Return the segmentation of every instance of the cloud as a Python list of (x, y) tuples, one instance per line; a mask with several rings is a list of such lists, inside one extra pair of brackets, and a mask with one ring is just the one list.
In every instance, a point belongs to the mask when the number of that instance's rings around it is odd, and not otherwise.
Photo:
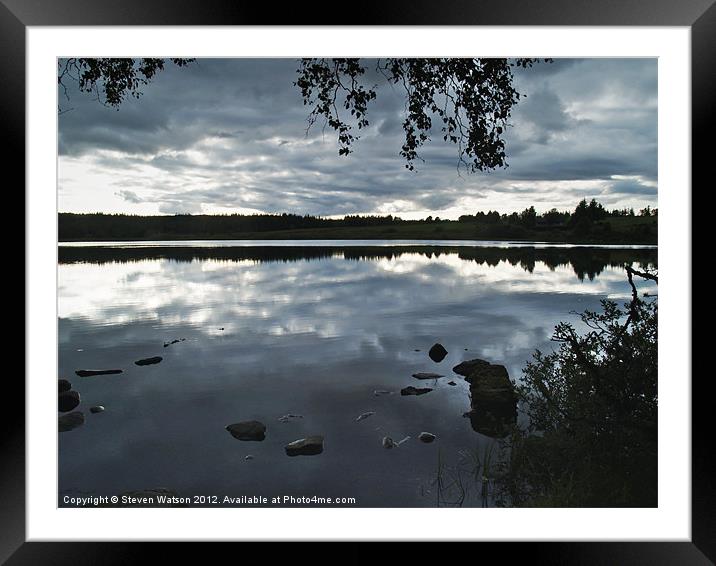
[(534, 128), (533, 139), (540, 144), (545, 144), (551, 140), (555, 134), (566, 131), (570, 128), (575, 128), (586, 121), (577, 120), (567, 112), (565, 105), (556, 93), (546, 88), (542, 88), (529, 95), (520, 104), (521, 116), (524, 120), (521, 124), (522, 128), (529, 124)]
[(143, 202), (141, 198), (133, 191), (124, 189), (117, 192), (116, 195), (121, 197), (124, 200), (130, 203), (137, 204)]
[[(302, 214), (339, 215), (399, 209), (404, 217), (435, 215), (457, 218), (461, 206), (510, 212), (538, 202), (546, 207), (573, 208), (575, 192), (582, 194), (585, 183), (620, 207), (638, 197), (641, 203), (656, 205), (657, 153), (656, 59), (560, 59), (515, 71), (515, 86), (524, 96), (514, 109), (506, 135), (508, 168), (482, 174), (459, 172), (457, 146), (444, 142), (438, 131), (422, 149), (416, 172), (408, 172), (399, 153), (405, 136), (401, 126), (405, 102), (400, 89), (382, 83), (367, 113), (371, 125), (362, 131), (350, 157), (339, 157), (335, 132), (317, 123), (307, 131), (308, 110), (294, 84), (298, 62), (292, 59), (201, 59), (186, 68), (168, 67), (144, 88), (140, 100), (129, 99), (116, 111), (79, 92), (70, 92), (72, 110), (59, 116), (60, 211), (85, 211), (99, 207), (109, 212), (149, 213), (204, 212), (294, 212)], [(620, 179), (640, 179), (630, 184)], [(380, 80), (371, 74), (366, 81)]]
[(164, 202), (159, 205), (159, 212), (172, 215), (181, 214), (195, 214), (203, 212), (201, 204), (189, 202), (183, 200), (181, 201), (168, 201)]
[(644, 184), (641, 179), (635, 178), (629, 178), (625, 179), (619, 179), (612, 182), (608, 188), (607, 192), (615, 194), (628, 195), (656, 195), (657, 191), (657, 187), (653, 185)]

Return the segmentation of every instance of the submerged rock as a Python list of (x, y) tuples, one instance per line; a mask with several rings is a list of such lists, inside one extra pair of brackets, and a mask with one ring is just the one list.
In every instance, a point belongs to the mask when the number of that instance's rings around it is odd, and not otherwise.
[(299, 418), (303, 418), (303, 416), (301, 415), (291, 414), (289, 413), (278, 418), (278, 421), (284, 423), (288, 422), (293, 419)]
[(77, 376), (83, 377), (100, 375), (119, 374), (124, 371), (120, 369), (105, 369), (101, 370), (93, 369), (88, 370), (78, 370), (75, 372)]
[(440, 362), (446, 357), (448, 353), (442, 344), (436, 342), (430, 349), (428, 354), (431, 359), (435, 362)]
[(63, 432), (70, 431), (84, 424), (85, 420), (83, 412), (76, 411), (63, 415), (58, 418), (58, 428), (59, 432)]
[(76, 391), (70, 390), (59, 394), (58, 399), (58, 410), (61, 412), (67, 412), (71, 411), (79, 405), (80, 401), (80, 394)]
[(405, 442), (411, 437), (407, 436), (400, 441), (396, 443), (390, 436), (385, 436), (382, 440), (382, 446), (387, 449), (397, 448), (398, 447)]
[(471, 360), (464, 361), (454, 367), (453, 368), (453, 372), (463, 376), (469, 376), (474, 370), (484, 366), (488, 366), (491, 364), (485, 360), (479, 359), (473, 359)]
[(171, 341), (163, 343), (165, 348), (171, 345), (185, 341), (185, 338), (180, 338), (182, 339), (175, 339)]
[(435, 379), (444, 377), (445, 376), (440, 374), (429, 372), (420, 372), (412, 374), (412, 377), (419, 379)]
[(58, 382), (58, 393), (62, 393), (70, 390), (71, 388), (71, 384), (68, 380), (64, 379), (59, 379)]
[(393, 393), (392, 391), (384, 390), (374, 390), (373, 393), (374, 397), (375, 396), (389, 395)]
[(163, 358), (160, 356), (156, 356), (148, 358), (147, 358), (136, 361), (134, 363), (139, 366), (151, 365), (156, 364), (161, 362)]
[(373, 411), (370, 411), (363, 413), (356, 418), (356, 422), (360, 422), (360, 421), (365, 419), (375, 414), (375, 412)]
[(382, 446), (387, 449), (391, 449), (398, 446), (398, 444), (391, 438), (387, 436), (384, 436), (382, 440)]
[(422, 442), (427, 443), (431, 443), (436, 439), (436, 435), (433, 434), (428, 432), (421, 432), (418, 437)]
[(311, 436), (294, 441), (285, 446), (285, 451), (288, 456), (309, 455), (315, 455), (323, 453), (324, 443), (324, 437), (319, 435), (315, 436)]
[(417, 388), (413, 386), (409, 386), (404, 388), (400, 392), (402, 396), (415, 395), (422, 395), (430, 392), (433, 388)]
[(258, 421), (252, 420), (231, 424), (225, 427), (235, 439), (245, 441), (262, 441), (265, 439), (266, 425)]
[(105, 407), (101, 405), (96, 405), (98, 406), (93, 406), (89, 408), (90, 412), (94, 414), (99, 413), (105, 411)]

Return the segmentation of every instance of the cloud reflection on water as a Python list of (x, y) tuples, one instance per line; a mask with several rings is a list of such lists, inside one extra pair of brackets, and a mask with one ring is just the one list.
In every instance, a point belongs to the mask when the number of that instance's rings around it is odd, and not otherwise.
[[(361, 261), (329, 256), (313, 261), (272, 261), (212, 259), (179, 260), (167, 258), (95, 263), (62, 263), (59, 267), (59, 376), (71, 376), (86, 405), (103, 404), (107, 410), (60, 439), (60, 490), (85, 490), (102, 493), (162, 486), (184, 493), (289, 493), (357, 496), (361, 505), (431, 505), (435, 499), (425, 495), (439, 446), (445, 454), (491, 441), (475, 432), (462, 414), (470, 408), (467, 384), (449, 369), (464, 359), (480, 357), (505, 365), (514, 379), (535, 348), (549, 349), (552, 329), (559, 320), (577, 320), (571, 312), (595, 307), (606, 296), (628, 296), (629, 288), (622, 269), (602, 264), (593, 280), (578, 278), (572, 265), (530, 264), (531, 270), (504, 260), (493, 266), (452, 254), (405, 253)], [(396, 391), (415, 382), (412, 372), (436, 370), (449, 376), (430, 385), (435, 390), (421, 397), (373, 396), (375, 388)], [(327, 450), (319, 457), (286, 460), (282, 445), (308, 434), (325, 434)], [(267, 440), (249, 447), (224, 432), (227, 423), (260, 419), (268, 425)], [(125, 374), (84, 379), (73, 376), (76, 368), (125, 367)], [(383, 435), (413, 438), (393, 453), (379, 447)], [(450, 351), (443, 363), (434, 364), (426, 352), (438, 340)], [(131, 367), (133, 360), (154, 355), (165, 356), (160, 365), (144, 368)], [(438, 434), (438, 442), (428, 446), (414, 440), (422, 429)], [(305, 416), (291, 423), (278, 423), (278, 417), (289, 412)], [(355, 416), (370, 410), (377, 414), (357, 424)], [(164, 341), (184, 337), (187, 341), (163, 348)], [(248, 464), (243, 458), (249, 452), (256, 457)], [(459, 386), (445, 385), (452, 378)]]

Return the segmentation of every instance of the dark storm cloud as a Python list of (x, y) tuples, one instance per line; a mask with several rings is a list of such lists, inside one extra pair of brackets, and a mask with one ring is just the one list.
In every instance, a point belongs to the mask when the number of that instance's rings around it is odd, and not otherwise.
[(590, 154), (582, 155), (567, 156), (563, 158), (553, 155), (536, 156), (535, 161), (531, 163), (529, 168), (524, 165), (517, 165), (508, 172), (497, 175), (516, 180), (574, 180), (607, 179), (614, 175), (645, 175), (652, 179), (655, 172), (639, 161), (638, 156), (618, 156), (594, 157)]
[(534, 92), (520, 103), (521, 115), (525, 121), (535, 127), (535, 134), (534, 138), (537, 143), (547, 143), (555, 133), (564, 131), (579, 124), (579, 120), (574, 119), (566, 110), (564, 104), (557, 94), (550, 90), (543, 88)]
[(637, 180), (628, 179), (624, 180), (617, 180), (612, 183), (608, 190), (609, 193), (620, 194), (653, 195), (656, 195), (657, 191), (656, 187), (645, 185)]
[[(201, 59), (183, 70), (170, 66), (145, 87), (139, 100), (129, 99), (117, 110), (105, 107), (91, 97), (72, 91), (68, 102), (60, 92), (60, 105), (73, 109), (60, 115), (61, 210), (82, 210), (86, 193), (106, 190), (107, 210), (173, 213), (248, 210), (326, 215), (355, 213), (428, 211), (434, 215), (451, 208), (455, 218), (462, 206), (509, 209), (523, 208), (533, 186), (532, 201), (573, 208), (575, 193), (583, 193), (585, 181), (619, 205), (620, 199), (639, 198), (655, 205), (657, 172), (656, 131), (656, 59), (561, 59), (516, 72), (515, 86), (525, 96), (515, 108), (506, 137), (509, 167), (485, 175), (459, 172), (457, 149), (437, 135), (422, 149), (416, 172), (407, 171), (398, 153), (404, 140), (402, 128), (404, 101), (399, 88), (380, 83), (377, 101), (369, 108), (370, 127), (363, 131), (349, 158), (339, 157), (334, 131), (318, 122), (307, 132), (308, 110), (294, 84), (298, 62), (291, 59)], [(372, 69), (365, 77), (368, 87), (381, 79)]]

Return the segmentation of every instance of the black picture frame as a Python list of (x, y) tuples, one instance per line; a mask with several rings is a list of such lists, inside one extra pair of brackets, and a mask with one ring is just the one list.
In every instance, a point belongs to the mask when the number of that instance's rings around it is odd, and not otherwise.
[[(444, 0), (438, 4), (424, 0), (399, 0), (345, 4), (342, 18), (339, 3), (318, 1), (298, 4), (292, 10), (267, 3), (244, 3), (239, 0), (123, 0), (119, 3), (96, 0), (0, 0), (0, 67), (3, 81), (0, 90), (0, 111), (5, 132), (5, 156), (20, 184), (25, 182), (25, 35), (27, 26), (128, 25), (448, 25), (677, 26), (690, 27), (692, 44), (692, 185), (707, 190), (710, 155), (709, 138), (716, 110), (716, 7), (713, 0), (623, 0), (616, 2), (605, 0)], [(480, 543), (479, 560), (495, 552), (505, 557), (555, 564), (707, 564), (716, 562), (716, 469), (712, 439), (710, 377), (693, 375), (692, 386), (692, 537), (690, 542), (587, 542)], [(185, 560), (198, 551), (202, 562), (210, 561), (214, 548), (154, 543), (25, 542), (25, 425), (24, 404), (17, 404), (19, 414), (5, 418), (0, 447), (3, 463), (0, 474), (0, 559), (12, 565), (31, 564), (127, 564), (156, 560), (169, 561), (175, 552)], [(351, 549), (299, 552), (313, 559), (323, 555), (333, 562), (340, 551), (341, 561), (366, 562), (380, 552), (367, 544), (351, 543)], [(5, 379), (5, 396), (24, 400), (24, 384), (17, 379)], [(270, 551), (272, 561), (296, 554), (285, 545), (273, 545)], [(683, 360), (684, 374), (668, 379), (691, 379), (691, 360)], [(685, 197), (693, 198), (692, 187), (684, 187)], [(26, 308), (32, 297), (25, 295)]]

